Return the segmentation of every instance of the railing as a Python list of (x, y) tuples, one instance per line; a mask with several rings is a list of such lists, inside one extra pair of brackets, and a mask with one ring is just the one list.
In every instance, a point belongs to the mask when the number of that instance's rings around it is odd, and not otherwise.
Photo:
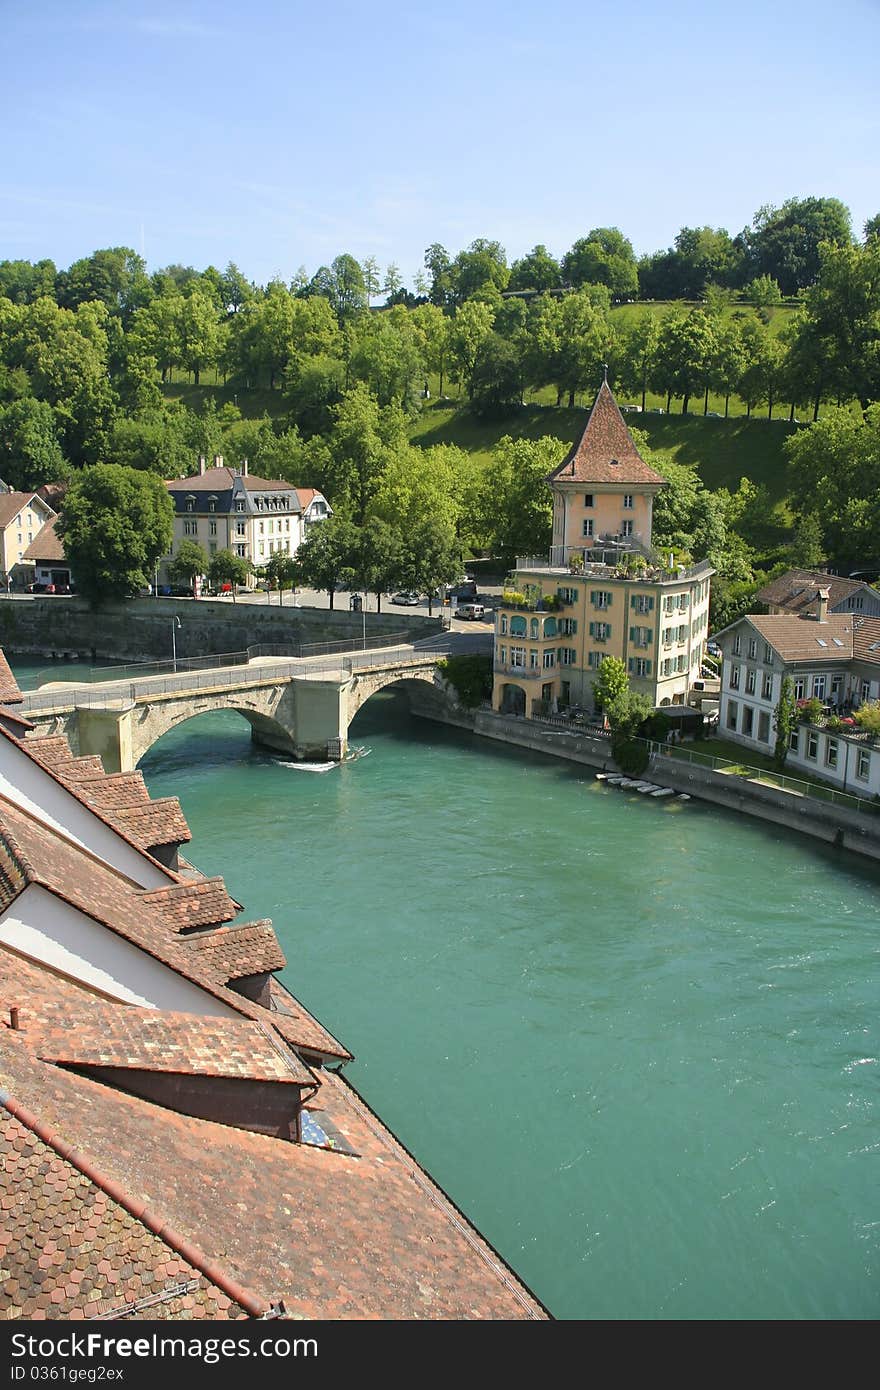
[(40, 711), (63, 710), (72, 708), (129, 707), (141, 699), (170, 694), (195, 692), (329, 674), (339, 672), (351, 675), (363, 670), (396, 665), (417, 666), (429, 665), (453, 651), (446, 643), (417, 647), (409, 645), (364, 652), (343, 654), (341, 660), (334, 660), (332, 653), (318, 660), (290, 659), (283, 663), (258, 666), (243, 671), (240, 666), (209, 671), (179, 673), (165, 678), (147, 677), (142, 680), (125, 682), (106, 682), (101, 686), (73, 684), (53, 691), (25, 693), (20, 709), (26, 716)]
[(494, 670), (496, 674), (502, 674), (522, 679), (534, 679), (553, 680), (556, 668), (550, 668), (546, 671), (542, 668), (529, 668), (514, 666), (507, 664), (495, 663)]
[(843, 806), (862, 814), (877, 815), (880, 811), (880, 804), (812, 782), (742, 763), (737, 760), (703, 754), (679, 745), (669, 745), (645, 740), (652, 755), (683, 761), (747, 780), (761, 782), (811, 798)]

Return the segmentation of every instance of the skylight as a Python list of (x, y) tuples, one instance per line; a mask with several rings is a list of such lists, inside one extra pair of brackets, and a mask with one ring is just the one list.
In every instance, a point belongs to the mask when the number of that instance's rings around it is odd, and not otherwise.
[(824, 639), (818, 638), (820, 639), (816, 639), (818, 644), (821, 647), (826, 648), (828, 644)]
[(834, 643), (837, 647), (843, 647), (844, 645), (840, 639), (836, 637), (832, 639)]

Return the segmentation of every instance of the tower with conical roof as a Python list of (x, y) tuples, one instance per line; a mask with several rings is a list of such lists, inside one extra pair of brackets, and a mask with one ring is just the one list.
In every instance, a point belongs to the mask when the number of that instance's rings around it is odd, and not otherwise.
[(650, 550), (653, 500), (666, 481), (641, 458), (606, 379), (600, 388), (581, 437), (548, 479), (553, 491), (553, 529), (551, 562), (564, 565), (571, 555), (607, 545), (646, 552)]

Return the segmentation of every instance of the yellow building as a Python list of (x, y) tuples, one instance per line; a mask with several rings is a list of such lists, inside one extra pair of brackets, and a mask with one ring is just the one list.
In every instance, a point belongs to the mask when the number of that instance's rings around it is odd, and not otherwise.
[(55, 517), (54, 510), (36, 494), (31, 492), (5, 491), (0, 493), (0, 581), (6, 586), (11, 581), (15, 583), (23, 582), (24, 571), (22, 563), (25, 552), (48, 520)]
[(705, 561), (686, 568), (673, 566), (651, 548), (652, 501), (666, 482), (641, 459), (606, 381), (599, 392), (582, 436), (548, 480), (553, 492), (553, 536), (549, 559), (518, 558), (514, 579), (496, 614), (493, 708), (530, 717), (572, 705), (593, 706), (592, 688), (602, 661), (610, 654), (624, 661), (632, 687), (657, 706), (686, 703), (694, 681), (699, 679), (707, 632), (711, 566)]

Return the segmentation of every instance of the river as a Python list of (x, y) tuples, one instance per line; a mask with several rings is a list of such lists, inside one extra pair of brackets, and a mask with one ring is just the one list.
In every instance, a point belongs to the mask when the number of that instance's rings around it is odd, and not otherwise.
[(367, 702), (352, 727), (351, 738), (367, 755), (324, 774), (302, 771), (251, 747), (248, 726), (235, 713), (204, 716), (167, 735), (141, 763), (151, 793), (179, 795), (194, 837), (186, 854), (207, 874), (222, 873), (251, 918), (271, 916), (289, 961), (284, 979), (357, 1056), (347, 1072), (376, 1110), (558, 1318), (870, 1318), (880, 1313), (880, 1212), (878, 1206), (878, 871), (783, 830), (693, 802), (659, 802), (601, 787), (586, 770), (411, 718), (402, 697), (384, 693)]

